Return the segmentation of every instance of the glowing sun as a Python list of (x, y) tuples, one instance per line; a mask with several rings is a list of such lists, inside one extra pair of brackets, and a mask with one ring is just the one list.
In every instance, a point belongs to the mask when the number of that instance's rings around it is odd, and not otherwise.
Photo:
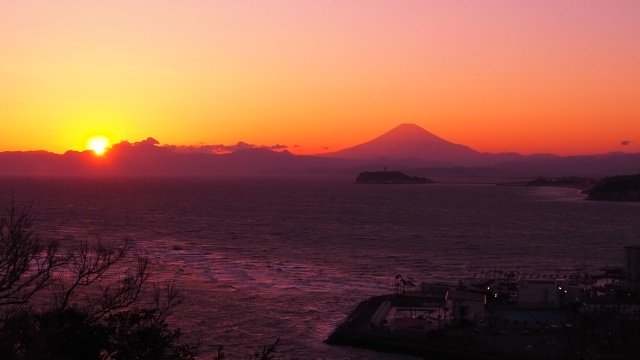
[(102, 155), (105, 153), (106, 149), (110, 144), (109, 140), (106, 137), (102, 136), (94, 136), (87, 141), (87, 148), (93, 151), (97, 155)]

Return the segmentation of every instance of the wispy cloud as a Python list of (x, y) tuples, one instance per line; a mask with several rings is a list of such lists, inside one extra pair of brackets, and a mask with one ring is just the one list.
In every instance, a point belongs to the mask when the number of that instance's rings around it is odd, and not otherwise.
[(127, 140), (123, 140), (120, 142), (115, 144), (110, 148), (115, 149), (133, 147), (140, 147), (138, 148), (147, 147), (152, 147), (160, 144), (159, 141), (151, 137), (148, 137), (147, 139), (135, 142), (131, 142)]
[(163, 144), (161, 145), (159, 141), (149, 136), (147, 139), (136, 142), (132, 142), (124, 140), (119, 143), (114, 145), (113, 148), (132, 147), (146, 147), (155, 146), (164, 148), (168, 148), (176, 152), (185, 153), (209, 153), (220, 154), (231, 153), (240, 150), (259, 148), (274, 150), (279, 150), (288, 149), (287, 145), (280, 144), (270, 145), (258, 145), (240, 141), (238, 143), (230, 145), (220, 144), (209, 144), (187, 145), (179, 145)]

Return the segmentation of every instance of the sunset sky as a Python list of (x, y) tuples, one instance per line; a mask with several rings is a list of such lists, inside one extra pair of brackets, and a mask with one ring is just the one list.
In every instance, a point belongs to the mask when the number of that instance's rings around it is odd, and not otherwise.
[(45, 150), (61, 153), (67, 150), (84, 150), (91, 135), (104, 135), (113, 143), (121, 140), (138, 141), (152, 136), (163, 144), (185, 145), (246, 143), (261, 145), (286, 144), (294, 154), (334, 151), (367, 141), (402, 123), (414, 123), (443, 138), (485, 152), (555, 153), (563, 155), (618, 151), (640, 152), (640, 1), (448, 1), (346, 1), (82, 0), (22, 1), (0, 2), (0, 151)]

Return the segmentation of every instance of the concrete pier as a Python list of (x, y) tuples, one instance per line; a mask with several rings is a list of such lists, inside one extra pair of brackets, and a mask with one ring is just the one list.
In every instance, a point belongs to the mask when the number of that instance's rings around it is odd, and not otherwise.
[(419, 304), (421, 300), (415, 297), (392, 295), (374, 297), (361, 302), (341, 325), (326, 340), (326, 344), (365, 348), (377, 351), (409, 355), (427, 359), (506, 360), (568, 359), (575, 355), (576, 351), (574, 345), (575, 329), (564, 329), (545, 333), (532, 326), (527, 328), (517, 325), (505, 329), (490, 325), (459, 327), (451, 326), (435, 329), (431, 325), (419, 330), (410, 328), (391, 330), (389, 326), (376, 326), (371, 321), (375, 315), (380, 317), (379, 309), (389, 304), (405, 306), (412, 300)]

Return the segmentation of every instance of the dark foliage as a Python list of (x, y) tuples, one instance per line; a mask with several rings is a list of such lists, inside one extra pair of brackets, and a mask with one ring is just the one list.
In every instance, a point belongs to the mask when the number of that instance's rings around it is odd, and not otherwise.
[[(13, 204), (0, 217), (0, 360), (193, 360), (198, 354), (198, 345), (181, 342), (181, 329), (171, 329), (166, 321), (172, 310), (184, 300), (174, 281), (149, 285), (149, 259), (143, 256), (129, 254), (130, 244), (126, 239), (119, 248), (84, 242), (67, 253), (61, 253), (58, 242), (43, 242), (33, 231), (29, 207), (22, 208)], [(273, 360), (280, 339), (248, 357), (257, 360)], [(133, 265), (118, 277), (106, 276), (115, 266), (122, 263)], [(214, 360), (225, 359), (224, 347), (220, 346)]]
[[(182, 297), (171, 280), (163, 285), (149, 286), (149, 260), (143, 256), (130, 256), (128, 240), (119, 248), (104, 247), (100, 242), (93, 246), (86, 242), (79, 244), (78, 248), (62, 254), (56, 241), (43, 242), (35, 235), (29, 215), (30, 208), (22, 208), (12, 204), (0, 218), (0, 358), (9, 360), (46, 359), (85, 360), (102, 359), (124, 360), (133, 359), (184, 360), (193, 359), (197, 353), (197, 346), (180, 343), (180, 329), (170, 329), (166, 320), (172, 309), (182, 303)], [(116, 264), (124, 261), (134, 265), (115, 281), (108, 281), (106, 275)], [(145, 307), (138, 307), (142, 295), (150, 299)], [(38, 296), (37, 307), (31, 301)]]
[(181, 334), (179, 330), (170, 330), (164, 321), (159, 321), (155, 310), (144, 309), (131, 311), (121, 311), (108, 316), (104, 321), (92, 322), (89, 314), (75, 308), (68, 308), (40, 313), (23, 311), (5, 319), (0, 334), (0, 352), (4, 359), (64, 359), (73, 360), (112, 359), (116, 360), (137, 359), (152, 359), (165, 360), (193, 359), (196, 354), (197, 347), (178, 343)]
[(588, 191), (588, 200), (594, 200), (619, 201), (640, 201), (640, 174), (634, 175), (623, 175), (604, 178)]

